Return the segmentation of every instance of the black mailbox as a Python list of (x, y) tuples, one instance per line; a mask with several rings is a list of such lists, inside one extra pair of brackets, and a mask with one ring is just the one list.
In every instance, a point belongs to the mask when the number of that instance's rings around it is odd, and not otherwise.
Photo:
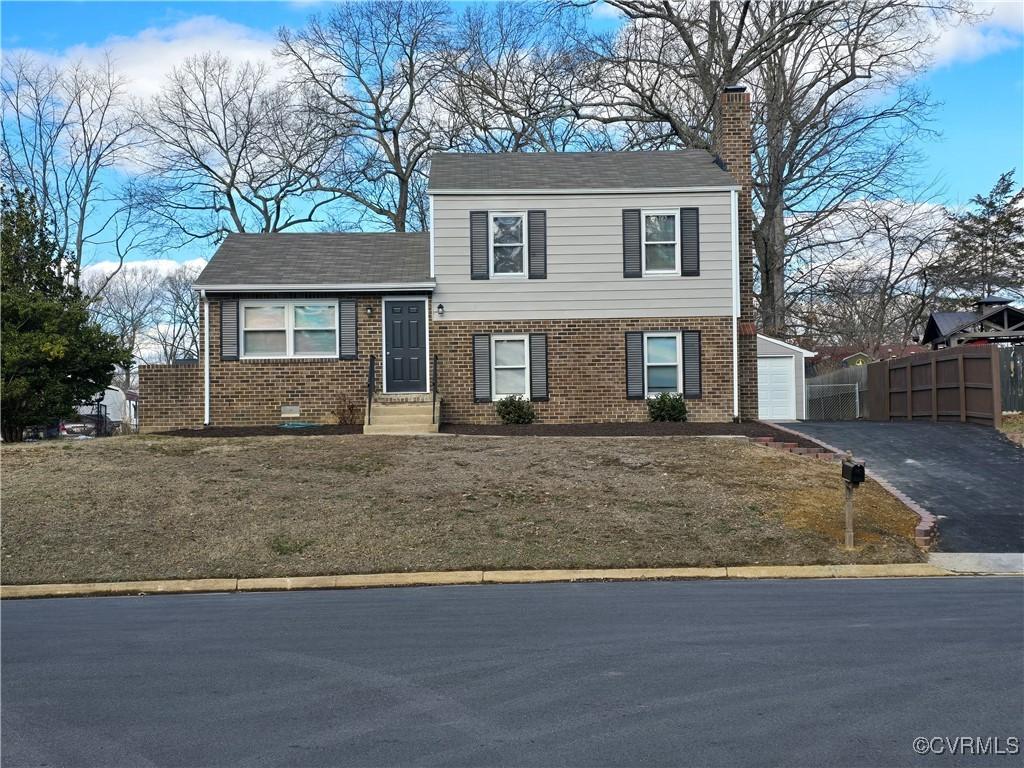
[(853, 461), (845, 458), (842, 462), (842, 476), (844, 480), (852, 485), (857, 485), (865, 481), (865, 468), (863, 463)]

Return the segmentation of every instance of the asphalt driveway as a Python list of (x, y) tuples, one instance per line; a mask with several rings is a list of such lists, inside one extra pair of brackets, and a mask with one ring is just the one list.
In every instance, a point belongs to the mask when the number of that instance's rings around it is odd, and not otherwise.
[(935, 550), (949, 552), (1024, 552), (1024, 450), (1012, 443), (995, 429), (960, 424), (851, 422), (807, 422), (789, 426), (802, 433), (853, 453), (866, 462), (868, 473), (876, 472), (939, 518), (939, 538)]

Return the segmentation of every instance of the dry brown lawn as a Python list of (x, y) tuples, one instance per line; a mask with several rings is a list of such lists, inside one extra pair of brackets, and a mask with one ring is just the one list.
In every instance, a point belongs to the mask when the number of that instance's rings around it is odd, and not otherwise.
[(1019, 445), (1024, 446), (1024, 413), (1011, 413), (1002, 415), (1000, 430), (1011, 440)]
[(577, 567), (632, 567), (916, 561), (922, 557), (911, 541), (917, 517), (873, 482), (857, 491), (857, 551), (842, 551), (841, 485), (836, 465), (793, 456), (732, 439), (698, 438), (365, 437), (353, 436), (202, 438), (144, 436), (7, 446), (2, 448), (2, 581), (8, 584), (168, 578), (279, 576), (429, 570)]

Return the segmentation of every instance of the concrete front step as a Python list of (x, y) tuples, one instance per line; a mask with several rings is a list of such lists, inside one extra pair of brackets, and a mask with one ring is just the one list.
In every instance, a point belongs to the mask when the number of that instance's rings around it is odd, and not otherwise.
[(381, 425), (392, 424), (427, 425), (433, 423), (432, 412), (428, 409), (422, 412), (396, 412), (384, 409), (374, 409), (371, 413), (371, 423)]
[(431, 393), (388, 393), (390, 394), (376, 393), (373, 399), (374, 406), (380, 405), (401, 404), (430, 404), (434, 401)]
[(363, 433), (367, 435), (381, 434), (398, 435), (421, 435), (438, 434), (438, 424), (429, 423), (420, 425), (416, 424), (411, 425), (406, 423), (388, 424), (383, 424), (376, 423), (368, 425), (364, 425)]

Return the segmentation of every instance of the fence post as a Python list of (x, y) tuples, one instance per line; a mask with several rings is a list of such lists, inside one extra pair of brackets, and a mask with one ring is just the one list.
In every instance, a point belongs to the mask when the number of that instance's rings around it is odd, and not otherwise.
[(993, 344), (989, 345), (992, 381), (992, 387), (991, 391), (993, 414), (993, 424), (994, 428), (999, 429), (1001, 425), (1002, 407), (1001, 384), (1001, 376), (1000, 363), (1001, 355), (999, 347)]

